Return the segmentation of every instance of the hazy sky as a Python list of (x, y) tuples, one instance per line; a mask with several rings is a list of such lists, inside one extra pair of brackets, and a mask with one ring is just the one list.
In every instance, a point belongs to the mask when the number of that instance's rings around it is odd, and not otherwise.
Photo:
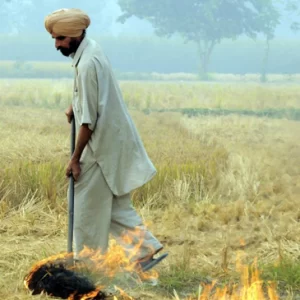
[[(114, 39), (105, 39), (105, 36), (151, 35), (153, 31), (151, 24), (133, 17), (124, 24), (115, 21), (123, 13), (115, 0), (13, 0), (9, 3), (0, 0), (0, 34), (10, 34), (16, 36), (9, 40), (11, 44), (3, 42), (0, 48), (0, 60), (17, 60), (24, 61), (41, 60), (66, 61), (64, 57), (54, 50), (53, 41), (44, 28), (44, 19), (46, 15), (60, 8), (76, 7), (85, 10), (91, 18), (91, 25), (88, 30), (89, 35), (98, 39), (103, 47), (107, 52), (115, 68), (121, 71), (140, 72), (196, 72), (199, 64), (198, 50), (192, 42), (185, 46), (180, 40), (175, 42), (159, 41), (151, 37), (143, 40), (131, 39), (121, 37)], [(262, 63), (265, 53), (265, 41), (258, 43), (249, 40), (245, 42), (240, 40), (239, 43), (224, 41), (214, 49), (211, 65), (211, 70), (218, 72), (236, 72), (240, 73), (253, 72), (261, 72)], [(295, 34), (289, 28), (292, 21), (298, 20), (296, 16), (285, 15), (275, 33), (275, 39), (272, 43), (270, 58), (270, 66), (274, 67), (271, 72), (298, 72), (299, 60), (298, 43), (293, 43), (300, 38), (300, 32)], [(280, 41), (284, 37), (292, 39), (292, 43)], [(119, 46), (123, 47), (121, 57)], [(182, 60), (182, 56), (188, 58)]]
[[(90, 15), (92, 22), (89, 30), (91, 34), (112, 35), (116, 36), (120, 34), (147, 35), (153, 32), (151, 25), (147, 22), (134, 17), (123, 24), (117, 23), (116, 18), (122, 13), (116, 0), (89, 0), (85, 1), (79, 0), (12, 0), (11, 3), (5, 3), (0, 0), (0, 33), (37, 33), (44, 33), (44, 28), (43, 23), (45, 15), (59, 8), (66, 7), (78, 7), (84, 10)], [(291, 17), (287, 16), (282, 20), (282, 24), (276, 29), (276, 37), (288, 37), (299, 38), (289, 28)]]

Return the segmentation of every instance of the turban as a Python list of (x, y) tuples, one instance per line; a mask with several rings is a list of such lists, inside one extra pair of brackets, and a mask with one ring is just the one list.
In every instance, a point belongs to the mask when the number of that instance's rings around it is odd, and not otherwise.
[(45, 27), (47, 31), (51, 34), (55, 33), (56, 34), (61, 36), (72, 37), (77, 37), (81, 36), (82, 32), (89, 27), (90, 23), (90, 18), (86, 13), (79, 9), (61, 9), (56, 11), (45, 17)]

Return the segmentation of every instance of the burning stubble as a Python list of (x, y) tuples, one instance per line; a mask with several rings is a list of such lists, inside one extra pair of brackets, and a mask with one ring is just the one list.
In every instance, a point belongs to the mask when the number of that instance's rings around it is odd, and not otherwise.
[(25, 286), (31, 291), (33, 295), (44, 293), (54, 297), (58, 297), (63, 299), (78, 300), (89, 299), (94, 300), (107, 299), (107, 295), (94, 285), (94, 284), (89, 278), (68, 269), (66, 261), (59, 260), (52, 262), (46, 263), (31, 271), (25, 279)]
[[(116, 285), (123, 284), (127, 286), (137, 286), (146, 281), (153, 283), (158, 277), (158, 273), (152, 270), (144, 272), (138, 267), (137, 262), (134, 258), (138, 255), (143, 238), (128, 252), (128, 247), (122, 247), (115, 242), (111, 244), (109, 251), (104, 254), (100, 250), (93, 250), (86, 247), (79, 253), (78, 260), (74, 262), (72, 258), (73, 253), (64, 253), (53, 256), (36, 263), (25, 278), (24, 283), (25, 287), (34, 295), (45, 293), (50, 296), (59, 297), (63, 299), (76, 300), (121, 299), (133, 299), (120, 288)], [(122, 238), (124, 244), (131, 245), (133, 240), (137, 236), (141, 236), (141, 231), (137, 228), (134, 232), (124, 234)], [(117, 298), (104, 290), (112, 285), (121, 294), (121, 298)], [(101, 286), (95, 284), (90, 278), (92, 275), (97, 276), (97, 280), (101, 281)]]

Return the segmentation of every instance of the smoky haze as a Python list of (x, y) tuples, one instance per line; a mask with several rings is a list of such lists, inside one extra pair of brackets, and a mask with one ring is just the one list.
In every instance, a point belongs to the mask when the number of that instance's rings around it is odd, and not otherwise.
[(92, 23), (89, 29), (90, 34), (97, 35), (102, 34), (114, 36), (117, 36), (121, 34), (133, 34), (138, 35), (151, 34), (153, 31), (151, 25), (147, 22), (134, 17), (123, 25), (116, 21), (116, 20), (122, 13), (117, 1), (113, 0), (105, 0), (73, 1), (55, 0), (49, 1), (13, 0), (9, 2), (1, 0), (1, 6), (0, 33), (5, 34), (22, 34), (26, 33), (33, 34), (45, 34), (44, 21), (45, 16), (55, 10), (61, 8), (77, 7), (87, 12), (91, 18)]
[[(199, 51), (192, 41), (186, 43), (180, 34), (174, 34), (170, 38), (157, 36), (150, 22), (134, 16), (126, 20), (123, 24), (116, 19), (123, 14), (117, 0), (91, 0), (85, 1), (73, 0), (14, 0), (8, 1), (0, 0), (0, 33), (1, 37), (0, 60), (27, 63), (28, 67), (32, 61), (53, 61), (70, 62), (54, 50), (54, 42), (44, 28), (44, 19), (47, 14), (59, 8), (77, 7), (86, 11), (91, 19), (91, 25), (88, 30), (88, 35), (96, 40), (101, 44), (116, 70), (123, 72), (194, 73), (198, 73), (200, 64)], [(234, 73), (242, 74), (247, 73), (260, 73), (263, 69), (266, 47), (265, 39), (260, 34), (256, 41), (242, 34), (234, 40), (225, 38), (213, 48), (207, 72)], [(274, 32), (274, 36), (271, 40), (268, 56), (268, 73), (297, 73), (300, 62), (299, 54), (300, 46), (298, 31), (291, 30), (291, 24), (298, 19), (298, 10), (286, 11), (283, 4), (276, 1), (276, 6), (281, 14), (280, 21)], [(4, 70), (0, 75), (5, 77)]]

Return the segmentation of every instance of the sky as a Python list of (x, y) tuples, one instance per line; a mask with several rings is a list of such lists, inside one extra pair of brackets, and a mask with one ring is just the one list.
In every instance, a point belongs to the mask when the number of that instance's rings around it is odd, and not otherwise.
[[(90, 0), (86, 1), (78, 0), (13, 0), (9, 3), (4, 2), (4, 0), (0, 0), (0, 33), (8, 34), (33, 33), (44, 33), (43, 21), (45, 16), (49, 13), (59, 8), (66, 7), (79, 7), (84, 10), (90, 15), (92, 22), (89, 31), (94, 35), (108, 35), (117, 36), (121, 34), (128, 35), (148, 35), (153, 33), (153, 28), (149, 22), (133, 17), (124, 24), (115, 21), (122, 13), (120, 8), (117, 3), (117, 0)], [(285, 37), (294, 38), (299, 38), (299, 36), (294, 34), (289, 28), (290, 24), (291, 16), (285, 16), (281, 25), (277, 28), (275, 36), (279, 38)], [(292, 18), (296, 18), (295, 14)]]
[[(150, 23), (132, 16), (124, 25), (116, 20), (122, 13), (117, 0), (10, 0), (10, 3), (0, 0), (0, 35), (5, 36), (10, 35), (14, 36), (8, 39), (2, 38), (0, 44), (0, 60), (11, 60), (28, 61), (35, 60), (64, 61), (65, 57), (61, 56), (57, 51), (53, 51), (53, 41), (44, 28), (44, 19), (46, 15), (58, 9), (75, 7), (80, 8), (87, 12), (91, 19), (91, 25), (88, 30), (89, 37), (95, 37), (102, 45), (116, 69), (126, 72), (195, 72), (199, 64), (198, 50), (195, 43), (184, 44), (177, 36), (175, 41), (154, 39), (154, 31)], [(252, 40), (240, 38), (236, 41), (222, 41), (214, 50), (211, 62), (213, 71), (219, 72), (261, 72), (261, 63), (265, 55), (266, 44), (264, 40), (257, 43)], [(290, 30), (291, 21), (296, 21), (299, 17), (295, 15), (286, 15), (281, 19), (282, 23), (277, 27), (274, 39), (271, 44), (270, 63), (273, 67), (272, 72), (296, 72), (300, 61), (298, 48), (300, 35), (300, 31), (296, 34)], [(138, 40), (137, 36), (146, 37)], [(286, 37), (291, 41), (284, 41)], [(273, 0), (277, 1), (288, 1), (286, 0)], [(128, 38), (131, 34), (134, 38)]]

